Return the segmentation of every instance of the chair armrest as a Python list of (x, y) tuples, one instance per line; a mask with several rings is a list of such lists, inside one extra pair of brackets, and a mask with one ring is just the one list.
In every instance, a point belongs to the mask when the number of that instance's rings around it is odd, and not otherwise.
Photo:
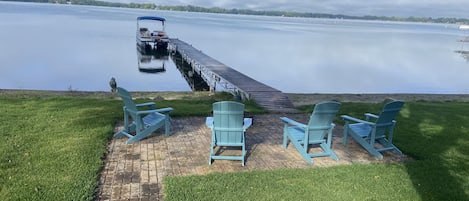
[(286, 117), (282, 117), (280, 118), (284, 123), (300, 127), (305, 128), (307, 127), (307, 125), (300, 123), (294, 120), (290, 119)]
[(155, 109), (156, 112), (163, 113), (168, 113), (174, 110), (172, 109), (174, 108), (168, 107), (167, 108), (163, 108)]
[(365, 113), (365, 117), (369, 118), (373, 118), (378, 119), (379, 117), (380, 116), (370, 113)]
[(207, 127), (212, 128), (213, 128), (213, 117), (206, 117), (206, 122), (205, 123)]
[(245, 130), (251, 126), (252, 124), (252, 118), (244, 118), (243, 121), (243, 129)]
[(148, 102), (146, 103), (136, 104), (136, 107), (153, 106), (157, 103), (152, 102)]
[(149, 108), (146, 110), (151, 110), (155, 109), (155, 107), (156, 103), (152, 102), (145, 102), (147, 103), (135, 104), (135, 105), (137, 108), (137, 110), (143, 110), (140, 108), (147, 107)]
[(145, 110), (139, 111), (138, 110), (137, 115), (145, 114), (154, 113), (157, 112), (155, 113), (160, 113), (164, 112), (163, 113), (172, 111), (174, 109), (170, 108), (163, 108), (159, 109), (151, 110)]
[(346, 121), (352, 121), (360, 123), (362, 123), (370, 125), (375, 125), (375, 123), (363, 120), (348, 116), (349, 115), (341, 115), (341, 119), (342, 118)]
[(326, 126), (317, 126), (309, 127), (308, 129), (309, 131), (318, 130), (327, 130), (332, 128), (336, 125), (332, 123), (330, 124), (332, 125)]

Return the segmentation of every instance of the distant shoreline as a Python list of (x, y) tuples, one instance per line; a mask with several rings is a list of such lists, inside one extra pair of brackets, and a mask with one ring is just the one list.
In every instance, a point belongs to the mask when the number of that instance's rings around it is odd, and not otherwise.
[(436, 23), (447, 24), (469, 24), (469, 19), (452, 17), (420, 17), (410, 16), (406, 17), (388, 16), (364, 15), (361, 16), (357, 15), (333, 14), (290, 11), (274, 10), (256, 10), (236, 8), (228, 9), (227, 8), (213, 7), (209, 8), (200, 6), (190, 5), (159, 5), (152, 3), (135, 3), (137, 2), (125, 3), (96, 0), (76, 0), (73, 2), (65, 0), (57, 0), (53, 2), (30, 0), (21, 0), (17, 1), (11, 0), (5, 0), (5, 2), (18, 2), (41, 3), (59, 4), (82, 5), (93, 6), (110, 7), (155, 10), (177, 11), (182, 12), (193, 12), (206, 13), (223, 14), (246, 15), (263, 16), (286, 17), (316, 18), (321, 19), (339, 19), (358, 20), (381, 21), (404, 22)]
[[(338, 94), (326, 93), (285, 93), (295, 106), (306, 105), (312, 105), (322, 101), (328, 101), (333, 100), (341, 102), (356, 102), (377, 103), (392, 99), (396, 100), (411, 101), (445, 102), (469, 102), (469, 94), (426, 94), (402, 93), (364, 94), (342, 93)], [(71, 96), (97, 98), (117, 98), (117, 95), (106, 91), (65, 91), (43, 90), (31, 90), (9, 89), (0, 89), (0, 97), (6, 96), (17, 97), (31, 97), (38, 96), (42, 97), (63, 96)], [(169, 91), (165, 92), (148, 92), (132, 91), (133, 97), (155, 99), (165, 99), (169, 100), (174, 99), (179, 99), (185, 96), (209, 96), (211, 92), (173, 92)]]

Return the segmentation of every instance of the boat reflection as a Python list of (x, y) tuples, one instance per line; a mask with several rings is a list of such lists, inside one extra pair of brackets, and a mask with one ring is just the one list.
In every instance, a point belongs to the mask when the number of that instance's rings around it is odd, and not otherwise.
[(152, 46), (143, 46), (137, 45), (138, 64), (138, 68), (140, 72), (145, 73), (161, 73), (166, 71), (165, 66), (165, 62), (169, 60), (169, 51), (165, 48), (159, 48), (161, 49), (150, 47)]
[(458, 50), (454, 52), (461, 54), (461, 55), (469, 64), (469, 51), (463, 50)]
[(191, 66), (191, 65), (186, 62), (179, 53), (175, 52), (171, 53), (171, 58), (179, 71), (181, 72), (181, 74), (187, 82), (191, 88), (192, 91), (209, 91), (210, 87), (209, 86), (206, 82), (201, 76), (200, 73), (196, 72)]
[(166, 62), (171, 58), (176, 67), (179, 71), (188, 84), (192, 91), (207, 91), (210, 89), (209, 86), (201, 76), (191, 68), (193, 67), (183, 60), (181, 55), (166, 48), (154, 48), (150, 45), (137, 45), (138, 65), (139, 72), (153, 74), (166, 72)]
[(461, 55), (469, 64), (469, 50), (467, 50), (464, 46), (465, 44), (469, 44), (469, 36), (466, 37), (460, 40), (457, 41), (462, 43), (462, 45), (461, 50), (457, 50), (454, 52), (461, 54)]

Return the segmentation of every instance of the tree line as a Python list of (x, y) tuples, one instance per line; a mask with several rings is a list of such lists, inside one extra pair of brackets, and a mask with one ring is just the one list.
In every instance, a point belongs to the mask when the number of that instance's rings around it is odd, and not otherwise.
[(215, 7), (209, 8), (202, 7), (189, 5), (183, 6), (163, 6), (155, 6), (160, 10), (184, 11), (195, 12), (216, 13), (235, 14), (253, 15), (276, 16), (293, 17), (316, 18), (346, 19), (372, 20), (389, 21), (416, 22), (437, 23), (448, 23), (469, 24), (469, 19), (461, 18), (456, 18), (442, 17), (438, 18), (426, 17), (399, 17), (377, 16), (366, 15), (364, 16), (356, 16), (337, 14), (316, 13), (300, 12), (276, 11), (259, 11), (247, 9), (227, 9)]
[(54, 3), (65, 4), (86, 5), (103, 6), (114, 7), (131, 8), (167, 10), (174, 11), (202, 12), (207, 13), (241, 14), (246, 15), (280, 16), (289, 17), (319, 18), (342, 19), (372, 20), (389, 21), (414, 22), (437, 23), (464, 24), (469, 24), (469, 19), (461, 18), (439, 17), (441, 18), (423, 17), (399, 17), (377, 16), (366, 15), (364, 16), (356, 16), (337, 14), (316, 13), (300, 12), (278, 11), (261, 11), (246, 9), (228, 9), (216, 7), (208, 8), (190, 5), (180, 6), (170, 6), (156, 5), (152, 3), (122, 3), (92, 0), (5, 0), (8, 1), (35, 2), (42, 3)]
[(47, 3), (67, 4), (82, 5), (104, 6), (109, 7), (116, 7), (129, 8), (150, 9), (156, 9), (156, 5), (151, 3), (125, 3), (109, 2), (105, 1), (89, 0), (3, 0), (5, 1), (26, 2)]

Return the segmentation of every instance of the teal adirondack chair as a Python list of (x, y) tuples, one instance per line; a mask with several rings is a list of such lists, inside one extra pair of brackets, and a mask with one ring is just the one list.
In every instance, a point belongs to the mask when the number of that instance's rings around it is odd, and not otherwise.
[[(140, 104), (135, 104), (129, 92), (121, 87), (117, 87), (117, 93), (122, 99), (124, 103), (123, 112), (124, 110), (124, 129), (114, 134), (114, 137), (118, 137), (125, 136), (129, 137), (126, 143), (129, 144), (141, 140), (146, 137), (150, 135), (159, 128), (165, 126), (165, 135), (168, 136), (170, 135), (170, 118), (169, 114), (173, 109), (168, 107), (168, 108), (155, 109), (155, 103), (151, 102)], [(149, 108), (149, 110), (141, 110), (145, 107)], [(132, 120), (132, 122), (129, 121), (129, 116)]]
[[(309, 163), (313, 163), (313, 157), (317, 157), (328, 156), (335, 160), (339, 160), (336, 154), (331, 150), (332, 136), (332, 131), (335, 126), (332, 122), (339, 110), (341, 103), (331, 101), (329, 102), (323, 102), (316, 104), (312, 113), (308, 124), (303, 124), (283, 116), (279, 119), (284, 123), (283, 140), (283, 148), (285, 151), (289, 140), (293, 144), (304, 159)], [(310, 146), (318, 145), (323, 151), (319, 153), (309, 153)]]
[[(206, 125), (210, 128), (212, 132), (209, 164), (211, 164), (213, 160), (217, 159), (226, 160), (242, 160), (242, 167), (245, 163), (245, 156), (246, 152), (245, 147), (245, 132), (247, 128), (251, 126), (252, 122), (252, 118), (244, 118), (244, 110), (245, 106), (241, 103), (230, 101), (224, 101), (220, 102), (213, 103), (213, 117), (206, 117)], [(241, 155), (230, 156), (224, 155), (217, 155), (214, 151), (216, 146), (221, 147), (241, 147)]]
[[(404, 104), (404, 101), (393, 101), (386, 104), (379, 115), (369, 113), (365, 113), (365, 120), (359, 119), (345, 115), (340, 115), (345, 121), (344, 131), (343, 144), (347, 144), (347, 136), (349, 135), (371, 154), (381, 159), (384, 157), (380, 152), (391, 150), (399, 154), (403, 154), (396, 146), (392, 144), (394, 128), (396, 123), (395, 118), (397, 116)], [(357, 122), (351, 124), (350, 122)]]

